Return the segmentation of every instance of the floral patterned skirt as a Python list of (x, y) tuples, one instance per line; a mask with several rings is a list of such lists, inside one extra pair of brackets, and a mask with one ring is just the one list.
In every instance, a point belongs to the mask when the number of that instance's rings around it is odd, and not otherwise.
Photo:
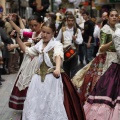
[(73, 77), (72, 81), (74, 85), (77, 89), (79, 93), (81, 100), (81, 101), (83, 105), (86, 100), (88, 96), (91, 92), (96, 84), (98, 80), (104, 73), (109, 67), (113, 61), (117, 62), (117, 56), (115, 52), (107, 52), (103, 54), (100, 54), (97, 56), (88, 64), (83, 68), (77, 72), (77, 74)]
[(106, 53), (104, 54), (100, 54), (94, 58), (91, 62), (84, 67), (85, 68), (80, 69), (72, 79), (72, 82), (76, 88), (79, 93), (81, 100), (81, 101), (83, 105), (84, 103), (90, 92), (91, 92), (95, 85), (97, 81), (101, 76), (103, 71), (103, 69), (106, 59), (107, 54)]

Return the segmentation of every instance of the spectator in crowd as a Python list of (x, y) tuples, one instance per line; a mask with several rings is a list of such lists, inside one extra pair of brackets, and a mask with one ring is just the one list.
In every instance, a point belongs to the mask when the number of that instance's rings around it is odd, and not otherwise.
[(102, 19), (100, 18), (99, 17), (96, 21), (94, 31), (94, 41), (95, 45), (94, 50), (94, 56), (95, 58), (98, 51), (100, 43), (100, 30), (102, 26)]
[(83, 40), (84, 48), (84, 52), (86, 63), (88, 63), (93, 59), (94, 49), (94, 35), (93, 37), (95, 23), (91, 20), (89, 18), (89, 14), (87, 11), (82, 13), (83, 17), (84, 21), (85, 19), (84, 25), (84, 29), (82, 33), (83, 33)]
[(39, 15), (37, 16), (42, 16), (44, 19), (47, 9), (48, 9), (50, 4), (49, 0), (29, 0), (29, 6), (33, 9), (33, 13)]
[[(4, 69), (5, 71), (7, 67), (8, 69), (8, 64), (9, 58), (8, 60), (9, 56), (9, 53), (7, 49), (7, 45), (13, 42), (8, 38), (6, 31), (4, 29), (5, 22), (1, 19), (0, 22), (0, 38), (2, 43), (3, 41), (4, 45), (2, 49), (0, 47), (1, 51), (1, 56), (3, 60), (3, 65), (0, 71), (0, 74), (4, 73), (3, 72)], [(2, 80), (1, 76), (0, 75), (0, 80), (3, 81), (5, 80)], [(2, 70), (2, 68), (3, 68), (3, 69)]]
[(103, 12), (102, 15), (102, 20), (107, 20), (108, 18), (108, 13), (107, 12)]
[(3, 74), (8, 73), (9, 73), (8, 68), (9, 54), (9, 52), (7, 48), (7, 45), (13, 43), (12, 41), (8, 36), (4, 28), (5, 28), (5, 21), (1, 20), (0, 21), (0, 30), (1, 38), (4, 44), (4, 47), (2, 51), (3, 53), (3, 59), (4, 63), (3, 66), (3, 70), (6, 72)]
[[(62, 43), (64, 47), (64, 54), (65, 60), (63, 64), (63, 67), (65, 71), (68, 75), (68, 76), (72, 77), (73, 76), (73, 72), (78, 64), (78, 45), (82, 43), (83, 42), (82, 33), (81, 35), (81, 30), (76, 27), (76, 24), (74, 15), (70, 14), (72, 15), (67, 15), (66, 18), (66, 25), (60, 29), (60, 30), (56, 39), (61, 42), (62, 42)], [(69, 49), (67, 48), (69, 48), (72, 47), (70, 48), (76, 51), (76, 54), (72, 55), (68, 56), (70, 57), (67, 56), (66, 52), (67, 54), (67, 49), (69, 53)], [(67, 57), (70, 59), (68, 60), (66, 59)]]
[(102, 18), (103, 22), (102, 23), (102, 28), (106, 23), (107, 25), (108, 17), (108, 12), (103, 12), (102, 14)]
[[(3, 61), (2, 48), (4, 47), (4, 43), (2, 42), (1, 33), (0, 34), (0, 86), (3, 84), (1, 82), (5, 80), (1, 78), (2, 71), (3, 69), (2, 70), (3, 66)], [(0, 19), (0, 21), (1, 21), (1, 20)]]
[[(19, 67), (18, 68), (19, 64), (18, 66), (19, 57), (17, 56), (19, 56), (17, 51), (15, 47), (14, 49), (10, 50), (9, 51), (9, 56), (8, 67), (9, 73), (16, 73), (18, 71)], [(12, 36), (11, 34), (12, 30), (9, 34), (10, 34), (10, 38), (12, 41), (14, 46), (15, 43), (16, 45), (16, 42), (13, 34)], [(8, 44), (8, 46), (9, 46), (9, 45)]]

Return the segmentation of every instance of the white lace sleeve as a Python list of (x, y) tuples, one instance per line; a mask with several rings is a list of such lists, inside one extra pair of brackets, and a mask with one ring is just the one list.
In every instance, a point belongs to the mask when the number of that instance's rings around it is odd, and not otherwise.
[(101, 32), (102, 31), (107, 34), (112, 34), (112, 30), (109, 25), (105, 24), (107, 25), (105, 25), (101, 28)]
[(113, 40), (115, 47), (118, 57), (119, 61), (120, 59), (120, 28), (117, 28), (114, 35), (113, 36)]
[(63, 62), (64, 58), (63, 47), (62, 43), (61, 43), (57, 41), (56, 40), (57, 43), (55, 47), (54, 48), (54, 52), (53, 59), (55, 62), (55, 57), (58, 56), (60, 56)]
[(26, 47), (25, 53), (32, 57), (35, 56), (39, 55), (38, 54), (38, 52), (35, 47), (35, 46), (31, 47)]

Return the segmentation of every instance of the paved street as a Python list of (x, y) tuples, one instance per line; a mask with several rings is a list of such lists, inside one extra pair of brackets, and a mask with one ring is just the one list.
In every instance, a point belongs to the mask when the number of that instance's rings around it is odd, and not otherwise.
[(8, 75), (2, 75), (2, 79), (3, 78), (7, 81), (3, 82), (2, 81), (2, 86), (0, 86), (0, 120), (20, 120), (20, 116), (21, 112), (20, 111), (16, 111), (12, 109), (11, 110), (8, 106), (9, 97), (11, 93), (12, 89), (13, 88), (16, 76), (16, 74), (12, 74)]

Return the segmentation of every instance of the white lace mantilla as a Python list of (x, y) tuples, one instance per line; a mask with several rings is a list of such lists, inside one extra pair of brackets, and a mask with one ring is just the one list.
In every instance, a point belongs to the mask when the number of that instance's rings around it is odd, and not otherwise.
[[(48, 51), (52, 49), (54, 46), (54, 52), (53, 59), (55, 62), (55, 57), (59, 55), (60, 55), (63, 61), (63, 48), (62, 44), (57, 41), (51, 40), (50, 42), (43, 51), (42, 50), (43, 41), (41, 40), (39, 43), (32, 47), (31, 48), (27, 47), (26, 50), (26, 54), (23, 61), (20, 69), (17, 76), (18, 80), (16, 84), (16, 85), (20, 91), (24, 89), (29, 86), (30, 83), (33, 75), (35, 74), (35, 72), (39, 67), (43, 60), (43, 56), (42, 52), (44, 53), (44, 59), (47, 64), (49, 67), (53, 67), (53, 65), (52, 65), (48, 55)], [(38, 55), (39, 53), (39, 57)]]

